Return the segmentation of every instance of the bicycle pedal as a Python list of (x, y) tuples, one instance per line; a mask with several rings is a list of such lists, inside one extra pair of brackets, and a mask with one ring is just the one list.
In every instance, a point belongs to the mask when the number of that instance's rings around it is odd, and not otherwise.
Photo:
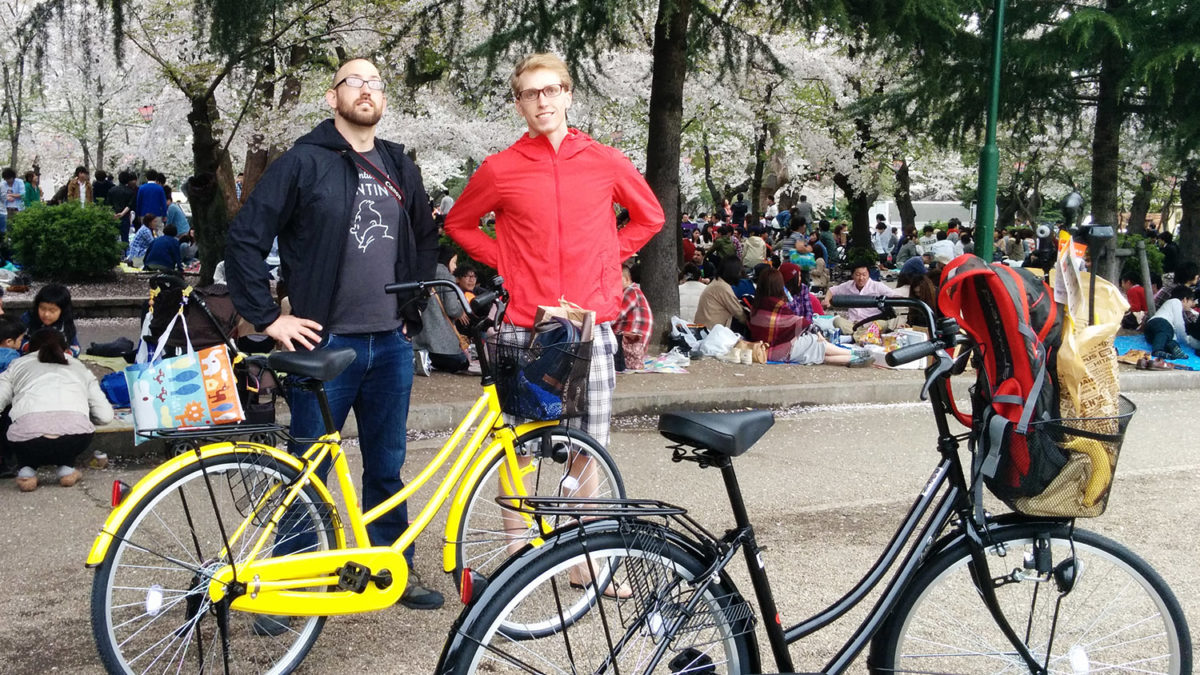
[(374, 582), (379, 589), (386, 589), (391, 585), (393, 580), (390, 571), (386, 569), (382, 570), (376, 575), (372, 575), (370, 568), (348, 560), (338, 571), (338, 586), (339, 590), (363, 593), (370, 582)]

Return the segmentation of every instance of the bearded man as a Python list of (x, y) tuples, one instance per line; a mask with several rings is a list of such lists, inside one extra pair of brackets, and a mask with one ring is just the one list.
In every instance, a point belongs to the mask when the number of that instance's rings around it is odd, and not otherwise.
[[(334, 114), (307, 134), (268, 168), (230, 226), (226, 249), (226, 275), (237, 312), (287, 350), (354, 348), (357, 358), (339, 377), (324, 384), (336, 428), (342, 428), (351, 409), (355, 411), (363, 461), (363, 509), (369, 510), (403, 488), (400, 472), (406, 452), (406, 428), (413, 374), (412, 336), (420, 331), (420, 303), (385, 293), (387, 283), (433, 279), (437, 262), (437, 233), (419, 170), (401, 145), (376, 138), (376, 126), (386, 109), (385, 82), (372, 62), (355, 58), (341, 65), (324, 97)], [(293, 386), (290, 397), (292, 437), (312, 440), (326, 431), (315, 393)], [(403, 504), (366, 527), (372, 545), (390, 545), (401, 536), (409, 521)], [(292, 314), (283, 314), (271, 293), (267, 257), (276, 238)], [(441, 607), (443, 596), (411, 576), (400, 603), (415, 610)], [(255, 628), (270, 632), (286, 628), (286, 617), (270, 617), (278, 623)], [(404, 551), (411, 570), (413, 550)], [(292, 453), (302, 453), (306, 447), (292, 447)]]

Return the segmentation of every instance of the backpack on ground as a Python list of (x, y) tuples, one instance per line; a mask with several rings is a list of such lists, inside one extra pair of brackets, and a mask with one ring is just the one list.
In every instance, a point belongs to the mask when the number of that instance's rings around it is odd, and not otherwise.
[(981, 479), (994, 494), (1011, 505), (1014, 499), (1039, 495), (1058, 475), (1068, 460), (1068, 452), (1060, 446), (1059, 437), (1048, 423), (1060, 417), (1056, 359), (1062, 336), (1062, 318), (1049, 287), (1038, 277), (1028, 271), (999, 264), (989, 264), (974, 255), (961, 255), (949, 264), (942, 274), (938, 303), (939, 312), (955, 319), (976, 344), (977, 381), (971, 395), (972, 415), (966, 420), (975, 432), (973, 479), (977, 485)]

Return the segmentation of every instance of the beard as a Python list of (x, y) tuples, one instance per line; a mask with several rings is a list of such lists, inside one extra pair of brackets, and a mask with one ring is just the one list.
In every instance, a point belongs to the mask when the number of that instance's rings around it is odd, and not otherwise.
[(382, 106), (376, 104), (372, 101), (373, 106), (371, 110), (358, 110), (358, 104), (362, 99), (357, 97), (351, 101), (347, 102), (339, 99), (337, 110), (339, 116), (356, 125), (367, 127), (372, 127), (376, 125), (381, 118), (383, 113)]

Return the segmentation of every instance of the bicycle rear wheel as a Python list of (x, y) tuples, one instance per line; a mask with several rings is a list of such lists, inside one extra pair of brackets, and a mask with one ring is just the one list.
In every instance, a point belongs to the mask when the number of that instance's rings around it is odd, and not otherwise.
[[(514, 441), (514, 448), (521, 459), (524, 485), (527, 495), (556, 497), (625, 498), (625, 489), (620, 472), (610, 454), (588, 434), (561, 426), (527, 432)], [(510, 482), (505, 453), (500, 453), (471, 488), (456, 537), (456, 566), (454, 578), (459, 583), (464, 569), (469, 568), (488, 577), (511, 555), (541, 533), (519, 515), (501, 508), (495, 501), (498, 496), (513, 493), (505, 484)]]
[[(717, 674), (759, 672), (758, 654), (753, 632), (753, 612), (727, 578), (710, 575), (711, 562), (702, 559), (693, 546), (666, 528), (646, 523), (602, 521), (559, 532), (538, 548), (525, 551), (497, 571), (483, 595), (464, 610), (448, 640), (437, 672), (442, 674), (497, 673), (571, 673), (592, 672)], [(595, 584), (579, 588), (570, 584), (570, 574), (581, 565), (615, 569), (611, 592), (628, 596), (620, 599), (600, 595)], [(685, 609), (701, 582), (711, 579), (691, 613)], [(580, 616), (569, 615), (582, 603), (590, 609)], [(656, 650), (665, 643), (664, 653), (655, 661)], [(513, 626), (529, 626), (531, 631), (514, 630)]]
[[(233, 561), (243, 562), (298, 473), (290, 466), (261, 451), (244, 446), (234, 452), (204, 458), (165, 478), (132, 512), (117, 531), (111, 548), (95, 575), (92, 593), (92, 629), (102, 661), (110, 673), (186, 672), (289, 673), (307, 654), (323, 627), (325, 617), (270, 617), (232, 611), (223, 603), (212, 603), (207, 592), (210, 576), (230, 561), (221, 553), (229, 536)], [(329, 549), (335, 546), (333, 507), (310, 485), (303, 488), (281, 522), (273, 550), (269, 545), (258, 557), (266, 557), (282, 546), (294, 553)]]
[[(1176, 598), (1161, 577), (1143, 560), (1118, 543), (1094, 533), (1054, 523), (1028, 523), (994, 530), (995, 545), (987, 550), (988, 564), (999, 603), (1011, 626), (1050, 673), (1123, 672), (1187, 674), (1192, 670), (1192, 650), (1187, 624)], [(873, 644), (872, 663), (877, 672), (1015, 673), (1029, 670), (991, 617), (972, 580), (968, 545), (960, 540), (925, 563)], [(1030, 567), (1036, 556), (1047, 556), (1052, 573), (1043, 575)]]

